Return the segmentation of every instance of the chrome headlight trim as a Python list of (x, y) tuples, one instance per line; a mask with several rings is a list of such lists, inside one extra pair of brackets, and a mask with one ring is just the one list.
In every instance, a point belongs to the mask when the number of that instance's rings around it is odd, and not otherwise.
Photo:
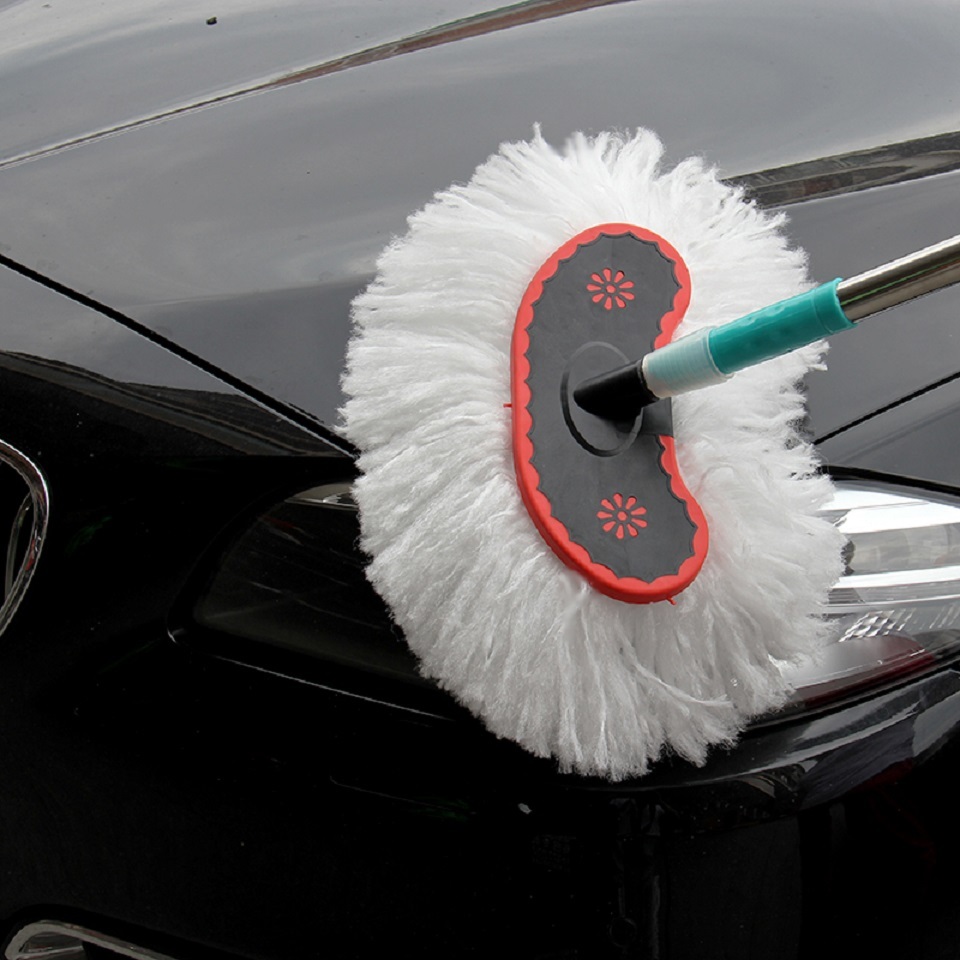
[[(12, 446), (0, 440), (0, 460), (15, 471), (26, 485), (26, 494), (17, 511), (4, 548), (3, 602), (0, 606), (0, 636), (5, 631), (18, 608), (31, 582), (46, 536), (49, 517), (49, 489), (44, 476), (30, 458)], [(28, 522), (31, 528), (28, 534), (24, 528)], [(25, 535), (27, 539), (21, 548), (20, 543)]]

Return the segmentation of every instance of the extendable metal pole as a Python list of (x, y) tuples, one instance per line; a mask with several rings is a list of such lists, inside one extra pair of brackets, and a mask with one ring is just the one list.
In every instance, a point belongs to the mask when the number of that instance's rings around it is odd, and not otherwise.
[(840, 282), (837, 288), (837, 298), (844, 313), (850, 321), (855, 323), (888, 308), (913, 299), (960, 281), (960, 235), (912, 254), (877, 267)]

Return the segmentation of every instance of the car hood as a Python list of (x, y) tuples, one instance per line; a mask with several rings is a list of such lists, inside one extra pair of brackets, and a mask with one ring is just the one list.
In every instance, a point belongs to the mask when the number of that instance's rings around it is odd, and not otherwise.
[[(245, 0), (228, 6), (151, 0), (105, 5), (89, 0), (43, 3), (0, 1), (0, 255), (145, 327), (257, 389), (327, 423), (335, 420), (351, 299), (371, 278), (378, 252), (436, 190), (463, 179), (504, 140), (527, 138), (536, 124), (558, 145), (573, 132), (646, 126), (662, 136), (669, 161), (701, 154), (767, 206), (787, 209), (793, 239), (808, 250), (815, 280), (846, 276), (955, 233), (960, 209), (960, 143), (951, 96), (960, 85), (960, 7), (933, 1), (913, 4), (686, 0), (537, 0), (496, 8), (487, 0), (439, 0), (387, 5), (375, 0)], [(812, 426), (840, 462), (857, 459), (845, 428), (957, 374), (960, 364), (955, 320), (959, 297), (947, 291), (881, 316), (832, 344), (828, 372), (813, 375), (809, 384)]]

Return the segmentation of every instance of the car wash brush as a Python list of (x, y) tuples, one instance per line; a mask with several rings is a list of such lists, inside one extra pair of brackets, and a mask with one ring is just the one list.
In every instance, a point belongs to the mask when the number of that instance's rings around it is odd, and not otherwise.
[(784, 217), (763, 212), (696, 158), (663, 170), (660, 142), (642, 130), (632, 137), (576, 135), (559, 151), (540, 138), (504, 145), (467, 182), (438, 193), (379, 258), (375, 280), (354, 302), (354, 331), (345, 379), (344, 431), (360, 450), (356, 495), (370, 579), (387, 603), (426, 674), (450, 692), (494, 731), (570, 771), (616, 779), (641, 774), (666, 751), (700, 764), (712, 744), (731, 743), (750, 716), (779, 706), (788, 694), (780, 665), (816, 654), (828, 628), (820, 616), (827, 592), (841, 573), (841, 534), (817, 512), (832, 490), (797, 427), (804, 413), (800, 381), (821, 360), (822, 342), (802, 347), (680, 396), (653, 398), (634, 409), (592, 411), (576, 394), (583, 385), (681, 341), (808, 290), (804, 255), (783, 236)]

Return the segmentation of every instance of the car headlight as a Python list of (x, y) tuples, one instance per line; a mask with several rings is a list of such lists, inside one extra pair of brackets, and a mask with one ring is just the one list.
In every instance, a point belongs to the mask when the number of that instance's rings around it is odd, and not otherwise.
[(337, 483), (307, 489), (273, 506), (248, 524), (226, 550), (216, 554), (192, 610), (191, 625), (199, 642), (219, 653), (262, 661), (270, 649), (306, 654), (323, 661), (325, 665), (355, 670), (424, 685), (412, 653), (406, 647), (386, 608), (363, 574), (364, 559), (355, 546), (358, 538), (357, 511), (347, 483)]
[(823, 510), (846, 536), (845, 573), (829, 594), (826, 614), (835, 626), (831, 640), (819, 661), (785, 668), (784, 673), (796, 689), (794, 705), (809, 706), (929, 668), (960, 651), (960, 504), (928, 493), (870, 483), (840, 481), (834, 498)]
[[(886, 485), (839, 481), (836, 495), (823, 511), (846, 536), (845, 573), (829, 594), (826, 616), (835, 624), (831, 641), (816, 662), (783, 666), (783, 673), (796, 691), (787, 711), (815, 706), (928, 669), (960, 651), (960, 503)], [(356, 509), (346, 483), (305, 490), (260, 515), (218, 559), (193, 611), (193, 624), (242, 641), (305, 653), (332, 663), (421, 683), (413, 656), (403, 643), (384, 605), (364, 578), (357, 540)]]

